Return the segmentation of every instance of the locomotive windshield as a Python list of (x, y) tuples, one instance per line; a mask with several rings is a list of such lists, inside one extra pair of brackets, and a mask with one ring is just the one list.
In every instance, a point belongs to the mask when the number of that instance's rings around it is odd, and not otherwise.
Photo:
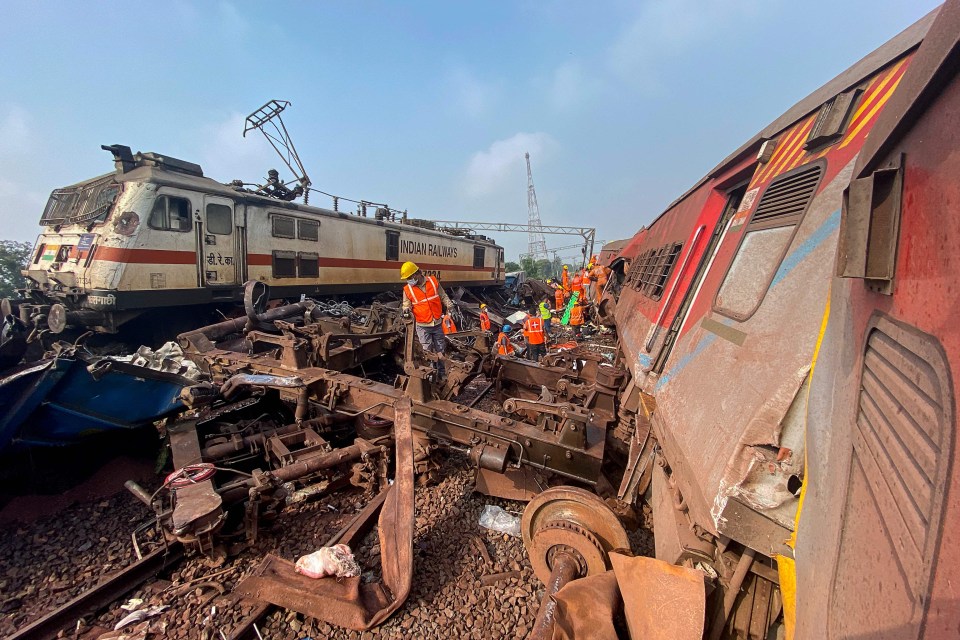
[(42, 225), (58, 225), (80, 223), (92, 223), (101, 222), (105, 220), (120, 191), (120, 187), (111, 175), (82, 184), (53, 191), (49, 199), (40, 221)]

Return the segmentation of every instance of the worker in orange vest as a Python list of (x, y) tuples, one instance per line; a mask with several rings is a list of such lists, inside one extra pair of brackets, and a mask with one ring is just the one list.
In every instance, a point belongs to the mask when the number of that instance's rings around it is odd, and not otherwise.
[(558, 287), (555, 291), (554, 295), (555, 297), (555, 312), (559, 314), (562, 313), (562, 310), (565, 304), (565, 293), (562, 288)]
[(482, 303), (480, 305), (479, 319), (480, 327), (482, 331), (491, 331), (491, 323), (486, 304)]
[(497, 348), (497, 353), (500, 355), (514, 355), (514, 348), (509, 338), (508, 334), (511, 330), (511, 327), (508, 323), (502, 326), (501, 331), (498, 336), (495, 344)]
[(592, 263), (582, 270), (582, 282), (584, 293), (584, 299), (588, 300), (588, 301), (592, 299), (594, 294), (590, 270), (592, 269)]
[[(409, 318), (412, 311), (417, 337), (424, 351), (443, 354), (446, 346), (446, 340), (443, 329), (444, 311), (449, 313), (453, 306), (451, 301), (434, 276), (425, 276), (415, 263), (408, 261), (403, 264), (400, 271), (401, 279), (406, 281), (403, 291), (402, 314), (404, 318)], [(446, 374), (442, 359), (438, 361), (437, 370), (441, 378)]]
[(571, 293), (579, 293), (579, 299), (583, 299), (584, 295), (582, 277), (581, 273), (577, 272), (573, 277), (571, 283)]
[(534, 361), (538, 362), (539, 358), (546, 355), (545, 336), (542, 318), (539, 317), (538, 308), (535, 306), (529, 310), (528, 315), (523, 327), (523, 334), (526, 340), (527, 346), (526, 358)]
[(595, 298), (598, 303), (602, 297), (604, 291), (609, 278), (611, 271), (608, 267), (595, 263), (592, 272), (593, 277), (596, 282), (596, 287)]
[(584, 323), (584, 319), (583, 308), (579, 301), (572, 307), (569, 319), (570, 326), (573, 327), (575, 337), (579, 338), (582, 337), (582, 326)]
[(562, 270), (561, 284), (562, 288), (566, 291), (570, 291), (570, 278), (568, 269), (568, 265), (563, 265)]
[(454, 321), (449, 314), (444, 314), (441, 324), (442, 330), (444, 335), (454, 334), (458, 332)]

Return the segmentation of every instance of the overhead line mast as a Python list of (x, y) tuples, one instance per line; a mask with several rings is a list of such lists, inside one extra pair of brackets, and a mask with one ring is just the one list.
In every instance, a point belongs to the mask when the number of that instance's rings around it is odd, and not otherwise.
[(542, 227), (536, 193), (533, 181), (529, 152), (525, 154), (528, 183), (528, 254), (532, 256), (534, 260), (545, 259), (549, 259), (544, 235), (542, 231)]

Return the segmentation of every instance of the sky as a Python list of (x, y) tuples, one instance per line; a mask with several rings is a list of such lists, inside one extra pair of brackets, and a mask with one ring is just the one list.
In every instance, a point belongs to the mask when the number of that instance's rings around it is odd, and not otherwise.
[[(629, 238), (732, 151), (805, 96), (939, 5), (932, 0), (720, 0), (405, 2), (335, 1), (253, 3), (223, 0), (153, 2), (0, 2), (0, 217), (0, 239), (34, 241), (40, 229), (37, 223), (50, 190), (112, 171), (112, 159), (100, 144), (122, 144), (200, 163), (206, 175), (221, 181), (258, 181), (281, 162), (259, 134), (242, 135), (245, 116), (273, 98), (292, 102), (283, 116), (315, 187), (335, 195), (384, 203), (420, 218), (526, 223), (527, 180), (523, 154), (529, 151), (543, 224), (596, 227), (598, 240)], [(492, 234), (512, 260), (527, 248), (526, 234)], [(570, 236), (546, 236), (549, 248), (575, 244)], [(330, 207), (329, 200), (315, 196), (310, 203)]]

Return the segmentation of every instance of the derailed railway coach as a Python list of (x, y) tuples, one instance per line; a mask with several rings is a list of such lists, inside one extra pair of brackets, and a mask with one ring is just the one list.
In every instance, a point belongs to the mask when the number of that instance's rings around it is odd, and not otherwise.
[(916, 23), (800, 102), (729, 156), (636, 236), (630, 251), (635, 254), (618, 295), (608, 292), (605, 303), (616, 324), (623, 360), (630, 374), (620, 414), (636, 423), (620, 498), (631, 502), (644, 493), (652, 508), (657, 558), (718, 574), (723, 592), (706, 611), (706, 637), (766, 638), (772, 622), (782, 615), (788, 638), (956, 638), (960, 627), (960, 583), (953, 577), (960, 566), (960, 465), (956, 465), (956, 369), (960, 362), (960, 330), (956, 289), (960, 220), (958, 115), (960, 105), (960, 2), (951, 1)]
[(242, 301), (243, 283), (250, 279), (267, 283), (273, 297), (287, 298), (361, 295), (400, 289), (399, 268), (408, 259), (441, 278), (445, 286), (484, 287), (501, 285), (504, 280), (503, 249), (484, 236), (457, 236), (431, 229), (427, 221), (409, 220), (381, 207), (370, 217), (307, 205), (255, 193), (205, 177), (200, 165), (154, 153), (132, 153), (127, 146), (103, 146), (114, 154), (115, 172), (54, 191), (40, 219), (43, 227), (24, 275), (29, 279), (20, 317), (32, 317), (56, 331), (73, 324), (109, 333), (147, 313), (153, 323), (184, 319), (181, 330), (199, 324), (197, 312), (230, 308)]

